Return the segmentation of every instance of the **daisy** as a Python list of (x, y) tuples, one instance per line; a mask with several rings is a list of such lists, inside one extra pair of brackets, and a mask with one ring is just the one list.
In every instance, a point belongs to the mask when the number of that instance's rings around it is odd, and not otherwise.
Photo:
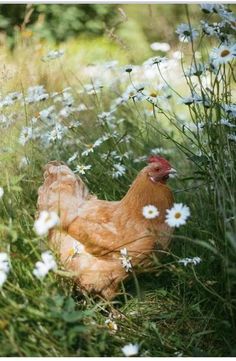
[(90, 165), (77, 165), (75, 171), (75, 172), (79, 172), (80, 174), (84, 175), (86, 170), (90, 170), (92, 166)]
[(232, 134), (230, 134), (229, 136), (228, 134), (228, 139), (232, 141), (236, 142), (236, 135)]
[(42, 260), (43, 261), (40, 261), (36, 262), (35, 267), (33, 271), (33, 273), (37, 278), (42, 280), (48, 273), (51, 270), (56, 270), (57, 266), (56, 262), (53, 256), (50, 251), (45, 251), (47, 252), (43, 252), (41, 256)]
[(206, 13), (212, 13), (214, 10), (215, 4), (205, 3), (201, 3), (203, 4), (200, 4), (202, 11)]
[(1, 186), (0, 188), (0, 198), (2, 198), (4, 194), (4, 190)]
[(71, 259), (75, 257), (77, 255), (81, 254), (84, 250), (84, 246), (80, 243), (78, 241), (74, 241), (72, 247), (69, 251), (69, 255)]
[(22, 131), (21, 131), (19, 139), (19, 143), (23, 145), (23, 146), (31, 139), (32, 139), (33, 134), (32, 132), (32, 128), (28, 127), (23, 127)]
[(162, 42), (164, 43), (155, 42), (151, 44), (150, 47), (153, 51), (157, 51), (168, 52), (170, 49), (170, 45), (168, 43)]
[(153, 205), (147, 205), (143, 207), (142, 212), (143, 216), (147, 219), (153, 219), (159, 216), (159, 212), (157, 208)]
[(52, 50), (48, 52), (47, 55), (42, 58), (42, 61), (46, 61), (53, 60), (57, 58), (62, 57), (64, 54), (64, 50)]
[(78, 156), (78, 152), (75, 152), (68, 160), (67, 162), (70, 163), (74, 161)]
[(54, 212), (53, 212), (44, 211), (40, 212), (39, 218), (35, 221), (34, 225), (34, 229), (37, 235), (42, 236), (46, 235), (50, 229), (59, 224), (59, 219), (58, 215)]
[(194, 266), (200, 263), (201, 262), (201, 258), (199, 257), (195, 257), (191, 258), (187, 258), (179, 260), (178, 263), (183, 264), (185, 266), (187, 266), (189, 264), (193, 264)]
[(131, 356), (137, 355), (139, 351), (139, 345), (137, 344), (130, 344), (132, 343), (125, 345), (122, 349), (123, 354), (128, 357)]
[(114, 321), (109, 318), (109, 320), (108, 318), (105, 322), (105, 324), (108, 328), (110, 332), (111, 331), (113, 333), (114, 333), (118, 330), (118, 326), (117, 325)]
[(121, 261), (122, 267), (125, 268), (126, 272), (130, 272), (128, 271), (132, 270), (132, 266), (131, 262), (130, 262), (132, 258), (130, 256), (129, 258), (128, 252), (126, 248), (124, 248), (120, 250), (121, 257), (119, 258)]
[(176, 32), (179, 36), (179, 40), (182, 42), (190, 42), (195, 39), (198, 35), (198, 31), (194, 28), (191, 27), (187, 24), (180, 24), (177, 28)]
[(172, 208), (167, 210), (166, 218), (165, 222), (171, 227), (178, 227), (185, 224), (187, 219), (190, 215), (190, 211), (189, 207), (186, 206), (181, 203), (174, 203), (173, 207)]
[(120, 177), (124, 175), (126, 171), (126, 170), (125, 166), (122, 165), (118, 163), (113, 165), (114, 169), (112, 174), (112, 178), (116, 178), (115, 179)]
[(7, 274), (9, 273), (10, 269), (9, 258), (7, 254), (8, 253), (2, 252), (0, 254), (0, 286), (1, 288), (7, 279)]
[(0, 270), (0, 288), (1, 288), (7, 279), (7, 274), (4, 272)]
[(227, 126), (231, 128), (236, 127), (236, 125), (232, 124), (233, 123), (229, 122), (229, 120), (225, 118), (222, 118), (219, 123), (222, 125), (223, 125)]
[(210, 56), (212, 60), (214, 66), (219, 66), (219, 65), (228, 63), (236, 57), (236, 44), (230, 45), (223, 44), (218, 48), (213, 48), (211, 53)]

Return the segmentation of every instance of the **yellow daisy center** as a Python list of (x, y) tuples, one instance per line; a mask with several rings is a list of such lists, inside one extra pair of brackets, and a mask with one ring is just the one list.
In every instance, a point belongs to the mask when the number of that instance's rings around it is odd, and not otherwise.
[(221, 55), (220, 53), (221, 57), (225, 57), (229, 55), (230, 53), (230, 51), (226, 49), (224, 49), (221, 53)]
[(176, 212), (175, 214), (175, 218), (178, 219), (181, 217), (181, 213), (180, 212)]

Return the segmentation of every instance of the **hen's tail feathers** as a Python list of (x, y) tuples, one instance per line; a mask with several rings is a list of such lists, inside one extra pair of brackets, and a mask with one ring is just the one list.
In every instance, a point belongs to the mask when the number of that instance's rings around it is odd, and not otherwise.
[(56, 212), (60, 218), (62, 228), (67, 228), (71, 221), (77, 216), (78, 208), (83, 201), (90, 198), (89, 192), (86, 186), (81, 179), (74, 174), (63, 162), (51, 161), (44, 167), (44, 182), (38, 191), (38, 210), (39, 212), (44, 210)]

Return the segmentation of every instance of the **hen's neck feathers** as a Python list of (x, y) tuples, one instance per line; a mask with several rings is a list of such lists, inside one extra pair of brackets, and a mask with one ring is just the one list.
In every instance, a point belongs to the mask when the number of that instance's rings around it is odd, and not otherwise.
[(162, 183), (152, 183), (144, 169), (139, 173), (137, 177), (132, 184), (126, 195), (124, 197), (120, 202), (120, 205), (123, 209), (126, 208), (135, 212), (136, 210), (140, 215), (140, 210), (142, 213), (142, 207), (151, 204), (156, 206), (161, 213), (165, 212), (167, 207), (171, 207), (173, 201), (173, 197), (172, 192), (166, 184)]

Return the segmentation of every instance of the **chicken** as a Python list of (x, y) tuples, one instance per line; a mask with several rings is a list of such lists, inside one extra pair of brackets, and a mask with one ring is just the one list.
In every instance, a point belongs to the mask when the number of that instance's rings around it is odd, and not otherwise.
[[(166, 210), (172, 207), (173, 197), (171, 190), (166, 184), (169, 175), (175, 171), (165, 159), (159, 156), (151, 156), (146, 167), (142, 169), (130, 187), (124, 198), (119, 201), (109, 201), (101, 200), (89, 193), (88, 189), (81, 179), (72, 172), (65, 164), (55, 161), (48, 163), (45, 168), (44, 181), (38, 192), (38, 212), (45, 210), (57, 212), (60, 218), (60, 227), (52, 229), (49, 234), (49, 245), (58, 255), (65, 269), (73, 273), (75, 281), (80, 287), (82, 291), (99, 294), (107, 299), (111, 299), (117, 295), (120, 283), (130, 274), (130, 268), (145, 267), (150, 261), (150, 255), (156, 247), (163, 250), (167, 249), (170, 242), (172, 230), (165, 222)], [(160, 213), (154, 218), (145, 218), (142, 208), (148, 205), (154, 205)]]

